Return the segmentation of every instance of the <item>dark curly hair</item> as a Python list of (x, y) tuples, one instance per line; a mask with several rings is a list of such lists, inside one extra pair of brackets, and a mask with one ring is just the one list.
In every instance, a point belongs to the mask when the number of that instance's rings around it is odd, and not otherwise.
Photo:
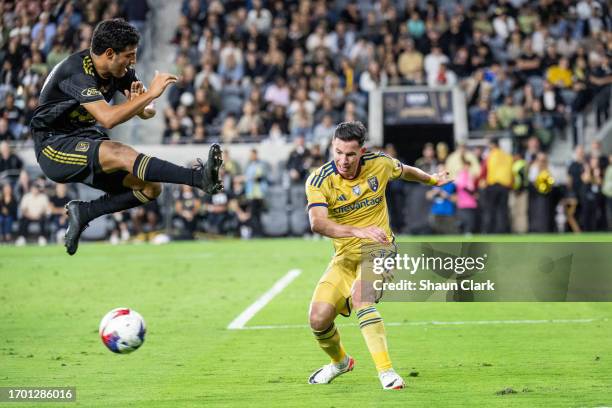
[(335, 130), (334, 137), (344, 141), (350, 141), (355, 140), (358, 142), (359, 146), (363, 146), (365, 142), (367, 134), (367, 131), (364, 125), (359, 121), (352, 122), (343, 122), (338, 125)]
[(96, 55), (102, 55), (108, 48), (112, 49), (115, 53), (119, 53), (123, 51), (128, 47), (138, 45), (140, 39), (140, 35), (137, 30), (126, 21), (122, 19), (111, 19), (100, 22), (96, 27), (93, 33), (91, 43), (91, 51)]

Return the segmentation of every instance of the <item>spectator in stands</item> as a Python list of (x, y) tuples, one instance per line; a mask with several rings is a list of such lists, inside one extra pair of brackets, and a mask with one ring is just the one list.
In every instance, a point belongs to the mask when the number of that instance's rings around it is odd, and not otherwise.
[(252, 219), (252, 226), (253, 236), (258, 237), (263, 236), (263, 228), (261, 222), (261, 217), (264, 210), (264, 200), (268, 187), (267, 175), (268, 173), (268, 168), (267, 164), (259, 159), (257, 149), (252, 149), (250, 154), (249, 161), (245, 170), (245, 194), (247, 199), (250, 200), (250, 207)]
[(10, 147), (6, 141), (0, 141), (0, 179), (7, 178), (11, 185), (14, 185), (18, 178), (20, 172), (23, 167), (23, 161), (15, 154), (11, 151)]
[(484, 215), (483, 226), (484, 233), (506, 233), (510, 232), (509, 223), (509, 214), (508, 201), (513, 179), (512, 172), (513, 157), (502, 150), (496, 140), (491, 139), (489, 143), (489, 152), (486, 162), (486, 187), (484, 193), (484, 201), (483, 205), (488, 208)]
[(223, 125), (221, 131), (221, 138), (222, 142), (227, 143), (231, 143), (239, 138), (239, 133), (237, 127), (236, 119), (233, 114), (229, 114), (223, 121)]
[(274, 105), (279, 105), (284, 107), (288, 107), (290, 103), (290, 90), (283, 76), (279, 76), (275, 78), (274, 83), (267, 87), (264, 96), (265, 101)]
[(202, 124), (197, 124), (195, 127), (193, 136), (191, 140), (192, 144), (202, 144), (207, 143), (205, 126)]
[(432, 87), (441, 86), (454, 86), (457, 82), (457, 78), (454, 72), (447, 67), (447, 63), (441, 63), (437, 71), (429, 75), (427, 80), (428, 86)]
[(563, 57), (558, 60), (558, 64), (552, 66), (547, 69), (546, 74), (546, 80), (554, 86), (558, 88), (571, 88), (573, 84), (572, 73), (569, 65), (569, 61), (567, 57)]
[(290, 154), (286, 164), (286, 168), (288, 172), (289, 178), (291, 184), (303, 184), (303, 183), (308, 175), (308, 169), (307, 162), (310, 153), (305, 146), (305, 141), (303, 136), (298, 136), (294, 141), (294, 147)]
[(415, 166), (426, 172), (430, 174), (434, 174), (438, 166), (438, 163), (435, 154), (434, 145), (431, 143), (426, 143), (422, 151), (422, 157), (416, 160)]
[(223, 184), (228, 186), (232, 185), (231, 181), (236, 177), (238, 177), (241, 173), (241, 168), (237, 161), (232, 158), (230, 154), (230, 150), (228, 148), (224, 148), (222, 153), (223, 157)]
[(415, 84), (419, 84), (423, 83), (423, 66), (424, 68), (423, 56), (419, 51), (415, 49), (413, 40), (407, 38), (403, 38), (399, 40), (402, 51), (399, 56), (397, 63), (399, 71), (409, 83)]
[(597, 127), (601, 126), (610, 118), (610, 103), (612, 84), (612, 68), (610, 64), (610, 58), (605, 54), (600, 54), (598, 58), (594, 59), (597, 63), (597, 66), (592, 70), (589, 78), (592, 84), (596, 107), (596, 115)]
[(584, 231), (595, 231), (602, 227), (604, 220), (605, 214), (602, 210), (603, 206), (602, 203), (604, 199), (602, 191), (603, 181), (603, 173), (599, 163), (598, 158), (593, 156), (583, 165), (583, 171), (581, 177), (581, 189), (579, 194), (580, 210), (580, 225)]
[(534, 134), (531, 118), (528, 117), (524, 109), (519, 109), (517, 117), (510, 123), (510, 131), (512, 136), (519, 151), (523, 151), (527, 139)]
[(267, 33), (270, 29), (272, 21), (272, 14), (268, 9), (264, 8), (262, 0), (253, 0), (252, 4), (253, 8), (248, 12), (247, 20), (247, 24), (252, 24), (256, 27), (258, 32), (263, 34)]
[(7, 183), (2, 185), (2, 190), (0, 196), (0, 242), (11, 242), (13, 233), (13, 225), (18, 216), (18, 205), (13, 193), (11, 185)]
[(478, 157), (470, 150), (466, 146), (465, 142), (459, 142), (456, 150), (449, 155), (445, 163), (450, 179), (455, 179), (460, 172), (464, 169), (466, 160), (470, 163), (469, 168), (470, 173), (475, 179), (480, 173), (480, 162)]
[(16, 140), (16, 137), (9, 127), (9, 123), (7, 119), (3, 117), (0, 117), (0, 141), (9, 141)]
[(163, 138), (163, 142), (166, 144), (177, 144), (184, 143), (187, 137), (187, 132), (186, 127), (182, 125), (178, 117), (177, 116), (173, 116), (169, 118), (169, 127), (164, 131)]
[(246, 196), (244, 186), (244, 181), (242, 177), (235, 177), (231, 185), (232, 193), (228, 207), (237, 222), (239, 236), (243, 239), (247, 239), (251, 238), (253, 229), (252, 224), (251, 201)]
[(230, 193), (225, 191), (221, 191), (213, 195), (205, 195), (203, 205), (206, 216), (206, 220), (207, 232), (211, 232), (215, 234), (225, 234), (231, 232), (230, 230), (229, 221), (233, 218), (229, 209)]
[(23, 111), (19, 107), (15, 106), (15, 97), (12, 93), (8, 93), (5, 97), (4, 106), (0, 110), (0, 117), (5, 118), (8, 122), (8, 126), (11, 134), (16, 138), (20, 138), (24, 132), (24, 128), (22, 123)]
[[(426, 193), (426, 198), (432, 202), (430, 213), (430, 226), (433, 232), (437, 234), (452, 234), (457, 233), (456, 206), (456, 185), (452, 182), (440, 187), (434, 187)], [(445, 168), (444, 164), (439, 164), (437, 168), (437, 172), (444, 172)]]
[(183, 238), (193, 239), (197, 228), (197, 224), (200, 216), (200, 209), (202, 204), (201, 199), (191, 186), (182, 185), (174, 192), (174, 218), (180, 222), (181, 227), (179, 231), (184, 231), (188, 234), (181, 234)]
[(46, 194), (42, 190), (41, 186), (37, 183), (33, 183), (29, 191), (23, 196), (19, 205), (19, 210), (21, 214), (20, 220), (19, 233), (16, 243), (18, 245), (25, 245), (28, 234), (30, 223), (38, 223), (38, 244), (42, 246), (47, 244), (46, 231), (47, 214), (49, 207), (49, 200)]
[(524, 158), (519, 152), (515, 152), (513, 157), (514, 161), (512, 167), (513, 183), (513, 187), (509, 197), (510, 225), (512, 233), (527, 233), (529, 229), (529, 218), (528, 214), (529, 198), (529, 194), (528, 190), (529, 184), (529, 176), (528, 172), (530, 164), (535, 160), (535, 155), (532, 161)]
[(388, 78), (386, 72), (380, 68), (380, 66), (377, 62), (373, 61), (369, 63), (367, 71), (363, 72), (359, 80), (359, 87), (362, 92), (368, 93), (375, 90), (380, 88), (386, 86), (388, 82)]
[(332, 139), (334, 133), (335, 127), (335, 123), (333, 120), (331, 115), (328, 114), (323, 117), (322, 121), (315, 126), (313, 133), (313, 144), (320, 146), (321, 149), (326, 149)]
[(55, 186), (55, 192), (49, 199), (49, 219), (52, 229), (50, 230), (55, 232), (56, 236), (55, 235), (56, 242), (63, 242), (63, 238), (68, 225), (68, 220), (65, 208), (65, 205), (71, 200), (68, 196), (67, 185), (65, 184), (57, 183)]
[(526, 38), (523, 43), (523, 53), (521, 54), (516, 62), (516, 72), (520, 80), (524, 83), (528, 81), (530, 77), (541, 75), (541, 57), (534, 51), (531, 38)]
[(314, 143), (309, 150), (309, 155), (305, 165), (307, 169), (307, 174), (309, 174), (313, 171), (320, 167), (327, 161), (324, 153), (320, 145)]
[(161, 210), (157, 200), (152, 200), (144, 205), (134, 208), (129, 211), (132, 228), (131, 235), (138, 239), (144, 240), (149, 239), (149, 234), (153, 233), (158, 229), (158, 225), (161, 219)]
[(554, 213), (553, 201), (551, 192), (555, 182), (550, 172), (547, 155), (541, 152), (537, 156), (535, 160), (529, 167), (528, 175), (529, 179), (529, 203), (528, 207), (529, 217), (529, 232), (546, 233), (552, 230), (553, 217)]
[(593, 157), (597, 158), (597, 160), (601, 169), (605, 169), (609, 164), (608, 157), (603, 153), (601, 143), (599, 140), (592, 140), (589, 151), (589, 157)]
[(454, 183), (456, 187), (456, 194), (457, 212), (460, 231), (464, 234), (472, 234), (477, 232), (478, 208), (476, 178), (473, 173), (473, 164), (466, 156), (462, 156), (462, 164), (463, 166), (454, 179)]
[[(449, 147), (447, 143), (442, 141), (437, 143), (435, 148), (436, 152), (436, 160), (440, 163), (446, 163), (449, 153)], [(446, 169), (446, 164), (445, 167)]]
[(262, 120), (259, 114), (255, 109), (253, 105), (250, 101), (246, 101), (243, 106), (243, 110), (242, 115), (237, 125), (237, 129), (240, 135), (244, 136), (248, 135), (252, 133), (253, 128), (255, 128), (255, 133), (257, 136), (261, 134), (262, 124), (263, 126)]
[[(406, 196), (405, 189), (405, 183), (399, 180), (390, 180), (386, 192), (386, 197), (389, 213), (391, 225), (394, 231), (402, 231), (405, 225), (404, 216), (404, 209)], [(397, 150), (393, 144), (387, 144), (384, 149), (385, 154), (395, 159), (399, 159)]]
[(29, 175), (25, 169), (22, 169), (20, 173), (16, 184), (14, 187), (14, 192), (16, 199), (20, 202), (23, 196), (30, 191), (31, 181)]

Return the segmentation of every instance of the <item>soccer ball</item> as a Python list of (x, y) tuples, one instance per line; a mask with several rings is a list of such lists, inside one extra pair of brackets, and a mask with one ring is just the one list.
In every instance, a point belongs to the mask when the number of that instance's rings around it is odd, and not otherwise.
[(116, 308), (107, 313), (103, 318), (99, 327), (99, 333), (103, 343), (111, 352), (125, 354), (136, 350), (143, 344), (146, 331), (146, 325), (144, 320), (140, 314), (133, 310), (128, 308)]

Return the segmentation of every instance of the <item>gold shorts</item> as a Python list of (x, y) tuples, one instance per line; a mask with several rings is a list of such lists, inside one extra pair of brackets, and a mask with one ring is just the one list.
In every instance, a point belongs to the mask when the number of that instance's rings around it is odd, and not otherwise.
[(359, 277), (361, 270), (361, 262), (359, 258), (350, 258), (341, 256), (333, 258), (328, 266), (326, 271), (319, 281), (315, 289), (311, 302), (325, 302), (336, 306), (336, 312), (346, 317), (350, 316), (351, 310), (351, 295), (353, 284)]
[[(352, 292), (355, 281), (361, 279), (361, 275), (362, 261), (360, 256), (351, 256), (342, 255), (333, 257), (324, 274), (319, 281), (315, 289), (311, 302), (324, 302), (335, 305), (337, 313), (347, 317), (351, 315), (352, 301)], [(378, 257), (393, 257), (397, 252), (397, 248), (394, 242), (390, 244), (373, 246), (367, 250)], [(382, 290), (378, 293), (373, 293), (365, 294), (361, 292), (362, 297), (371, 299), (372, 302), (377, 303), (382, 297)]]

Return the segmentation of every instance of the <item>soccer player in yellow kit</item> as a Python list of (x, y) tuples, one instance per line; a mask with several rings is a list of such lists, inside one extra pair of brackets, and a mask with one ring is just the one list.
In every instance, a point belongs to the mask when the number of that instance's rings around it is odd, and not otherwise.
[(306, 183), (309, 219), (312, 231), (333, 239), (335, 254), (324, 274), (317, 284), (310, 306), (309, 319), (311, 328), (319, 346), (331, 357), (331, 362), (314, 372), (309, 379), (310, 384), (328, 384), (336, 377), (353, 369), (355, 361), (344, 350), (334, 321), (338, 314), (349, 316), (352, 309), (356, 313), (363, 336), (376, 366), (383, 389), (401, 389), (405, 387), (404, 380), (393, 370), (388, 351), (383, 321), (372, 300), (360, 290), (361, 248), (363, 244), (388, 244), (394, 240), (389, 224), (385, 193), (389, 180), (400, 179), (407, 181), (415, 181), (434, 186), (440, 186), (448, 182), (447, 174), (431, 175), (381, 153), (368, 152), (364, 146), (367, 131), (361, 122), (343, 122), (336, 127), (332, 143), (333, 159), (312, 173)]

